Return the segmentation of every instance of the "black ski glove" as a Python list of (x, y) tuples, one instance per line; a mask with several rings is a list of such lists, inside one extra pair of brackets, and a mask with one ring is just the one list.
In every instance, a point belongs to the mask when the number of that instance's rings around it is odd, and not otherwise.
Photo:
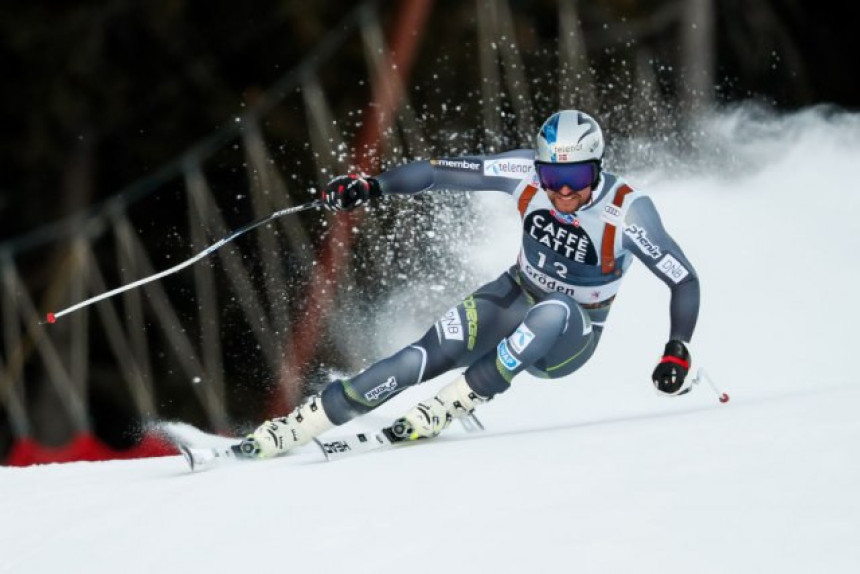
[(346, 211), (351, 210), (366, 202), (373, 197), (378, 197), (382, 195), (380, 186), (377, 180), (371, 177), (361, 177), (354, 174), (346, 176), (337, 176), (328, 183), (323, 191), (322, 198), (326, 208), (333, 210)]
[(676, 396), (689, 392), (692, 382), (686, 379), (691, 363), (690, 354), (683, 342), (679, 340), (671, 340), (666, 344), (664, 355), (652, 374), (652, 380), (658, 391), (667, 395)]

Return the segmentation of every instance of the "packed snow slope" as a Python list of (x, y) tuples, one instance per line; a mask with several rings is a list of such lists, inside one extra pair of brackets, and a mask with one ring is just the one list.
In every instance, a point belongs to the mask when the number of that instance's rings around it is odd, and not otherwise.
[[(313, 447), (279, 460), (229, 466), (191, 475), (180, 458), (0, 469), (0, 572), (35, 573), (347, 572), (351, 574), (485, 572), (667, 573), (860, 572), (860, 385), (853, 360), (857, 355), (860, 194), (856, 178), (860, 153), (860, 118), (812, 111), (746, 125), (743, 113), (724, 113), (704, 125), (714, 144), (714, 158), (684, 172), (659, 166), (627, 173), (631, 183), (652, 194), (666, 225), (695, 265), (702, 280), (703, 306), (691, 354), (733, 398), (722, 406), (706, 386), (678, 399), (658, 397), (648, 378), (668, 334), (668, 289), (636, 263), (622, 289), (595, 357), (581, 372), (559, 382), (516, 379), (511, 390), (479, 411), (487, 430), (475, 436), (454, 427), (434, 441), (325, 464)], [(474, 255), (479, 281), (493, 277), (513, 261), (517, 245), (517, 214), (506, 195), (477, 193), (490, 233)], [(406, 392), (350, 428), (372, 428), (387, 422), (446, 381), (438, 380)], [(416, 334), (434, 320), (429, 317), (401, 340)]]

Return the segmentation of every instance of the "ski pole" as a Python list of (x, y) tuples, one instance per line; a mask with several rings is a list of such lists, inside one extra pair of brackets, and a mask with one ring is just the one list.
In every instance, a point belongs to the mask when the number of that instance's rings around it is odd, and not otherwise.
[(236, 230), (187, 260), (170, 268), (96, 296), (56, 312), (48, 312), (47, 317), (47, 322), (52, 324), (59, 318), (65, 315), (97, 302), (175, 273), (191, 265), (222, 247), (226, 244), (249, 231), (280, 217), (305, 211), (323, 205), (319, 199), (308, 203), (280, 210), (246, 225)]
[(704, 379), (716, 395), (720, 403), (726, 404), (729, 400), (729, 396), (727, 393), (720, 391), (713, 381), (702, 367), (700, 367), (696, 375), (692, 380), (693, 384), (696, 385), (700, 384)]

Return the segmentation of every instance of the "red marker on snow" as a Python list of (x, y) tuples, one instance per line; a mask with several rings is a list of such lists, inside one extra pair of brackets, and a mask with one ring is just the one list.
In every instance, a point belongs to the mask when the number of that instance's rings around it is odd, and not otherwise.
[(719, 401), (722, 403), (727, 403), (729, 400), (729, 396), (725, 393), (724, 393), (719, 397)]
[(54, 313), (49, 312), (47, 315), (47, 322), (51, 324), (55, 323), (56, 319)]

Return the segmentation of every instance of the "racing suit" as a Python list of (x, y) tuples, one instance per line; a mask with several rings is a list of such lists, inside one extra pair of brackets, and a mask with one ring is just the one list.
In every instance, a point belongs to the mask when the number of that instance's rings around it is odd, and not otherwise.
[(508, 389), (514, 376), (525, 370), (538, 377), (559, 379), (579, 369), (593, 354), (624, 276), (635, 257), (671, 289), (671, 338), (689, 342), (695, 327), (699, 306), (699, 282), (693, 266), (664, 228), (653, 202), (616, 175), (603, 171), (593, 192), (591, 202), (573, 214), (558, 213), (540, 186), (534, 168), (534, 149), (521, 149), (494, 155), (435, 159), (410, 163), (380, 174), (377, 178), (383, 194), (411, 194), (431, 190), (495, 190), (509, 194), (522, 219), (522, 245), (516, 262), (496, 279), (478, 289), (446, 313), (418, 340), (352, 378), (333, 381), (322, 391), (322, 404), (332, 423), (341, 424), (376, 407), (404, 389), (453, 369), (466, 367), (465, 379), (474, 392), (487, 399)]

